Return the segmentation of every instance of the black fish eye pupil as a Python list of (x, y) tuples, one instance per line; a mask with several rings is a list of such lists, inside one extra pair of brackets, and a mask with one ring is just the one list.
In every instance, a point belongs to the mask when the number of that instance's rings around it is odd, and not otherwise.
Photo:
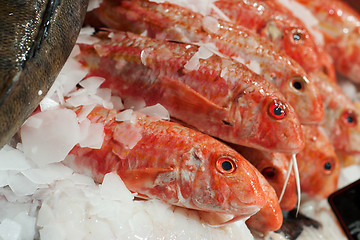
[(353, 117), (349, 116), (348, 117), (347, 115), (346, 120), (348, 123), (353, 123), (354, 121)]
[(293, 38), (295, 41), (299, 41), (301, 38), (301, 37), (298, 33), (294, 33), (296, 34), (293, 34)]
[(233, 166), (231, 162), (229, 161), (223, 161), (221, 165), (224, 171), (228, 171), (232, 170)]
[(280, 108), (282, 107), (276, 106), (273, 111), (275, 115), (279, 116), (282, 115), (283, 110)]
[(332, 166), (330, 162), (326, 162), (324, 165), (324, 169), (327, 170), (331, 170), (331, 168)]
[(293, 83), (293, 87), (298, 90), (301, 90), (302, 89), (302, 85), (301, 82), (296, 81), (294, 82)]

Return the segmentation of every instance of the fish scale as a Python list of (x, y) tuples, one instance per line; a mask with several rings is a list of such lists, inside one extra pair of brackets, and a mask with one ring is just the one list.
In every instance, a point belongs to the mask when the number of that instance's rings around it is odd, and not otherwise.
[[(209, 136), (174, 123), (147, 116), (143, 114), (134, 112), (137, 121), (130, 124), (139, 129), (141, 136), (133, 148), (129, 148), (124, 144), (116, 140), (116, 128), (129, 121), (115, 121), (116, 111), (105, 109), (101, 107), (96, 107), (87, 117), (90, 121), (104, 124), (105, 137), (101, 149), (82, 148), (78, 144), (69, 152), (76, 158), (69, 158), (64, 162), (80, 172), (91, 172), (91, 176), (98, 182), (102, 182), (104, 175), (110, 172), (116, 172), (122, 179), (129, 190), (139, 193), (139, 197), (156, 198), (171, 204), (204, 211), (233, 214), (244, 217), (252, 215), (264, 205), (268, 193), (263, 190), (261, 176), (256, 173), (256, 169), (237, 152)], [(225, 172), (217, 167), (217, 162), (223, 159), (232, 163), (233, 172)], [(281, 210), (273, 214), (281, 216)], [(188, 177), (184, 177), (183, 171), (187, 172)], [(150, 144), (153, 148), (147, 148)]]
[[(217, 28), (213, 29), (206, 26), (206, 21), (209, 17), (205, 18), (200, 14), (173, 4), (165, 3), (156, 3), (143, 0), (138, 1), (120, 1), (116, 2), (108, 1), (103, 1), (99, 8), (95, 10), (100, 19), (107, 27), (124, 31), (131, 31), (139, 34), (144, 33), (148, 36), (154, 38), (213, 45), (214, 50), (230, 57), (239, 62), (244, 64), (253, 71), (260, 74), (269, 81), (276, 85), (290, 103), (297, 111), (302, 123), (317, 123), (321, 121), (323, 116), (323, 108), (320, 96), (316, 88), (310, 78), (300, 66), (292, 59), (285, 54), (275, 49), (272, 43), (264, 40), (255, 33), (243, 27), (218, 19), (213, 19)], [(294, 81), (304, 86), (301, 90), (297, 89), (293, 86)]]
[[(226, 141), (272, 151), (296, 152), (302, 149), (303, 145), (302, 135), (299, 121), (294, 110), (287, 102), (282, 94), (270, 83), (244, 66), (235, 62), (231, 62), (231, 71), (221, 77), (221, 66), (223, 59), (216, 55), (199, 60), (199, 68), (195, 70), (186, 70), (184, 64), (190, 60), (191, 54), (195, 55), (200, 48), (194, 45), (174, 43), (133, 35), (118, 31), (112, 39), (100, 41), (95, 46), (79, 44), (81, 52), (77, 57), (80, 62), (89, 68), (91, 75), (101, 76), (107, 80), (101, 86), (112, 89), (114, 94), (131, 97), (138, 96), (143, 97), (147, 105), (162, 104), (169, 112), (172, 117), (178, 119), (199, 130)], [(158, 50), (159, 44), (173, 53), (175, 57), (169, 59), (166, 54), (165, 59)], [(277, 106), (285, 114), (276, 120), (269, 106)], [(141, 51), (149, 48), (154, 49), (153, 53), (149, 53), (145, 65), (141, 62)], [(107, 55), (99, 56), (96, 49), (103, 48)], [(116, 63), (120, 58), (122, 62), (121, 68), (117, 68)], [(144, 43), (128, 44), (135, 40)]]

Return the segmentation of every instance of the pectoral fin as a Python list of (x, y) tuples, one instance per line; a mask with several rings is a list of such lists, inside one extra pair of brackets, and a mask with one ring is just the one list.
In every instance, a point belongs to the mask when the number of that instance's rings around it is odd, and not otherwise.
[(152, 186), (155, 180), (159, 174), (173, 171), (173, 170), (172, 166), (168, 168), (147, 168), (137, 169), (127, 170), (123, 172), (118, 173), (121, 177), (128, 188), (129, 190), (137, 192), (138, 191), (135, 190), (144, 188), (144, 186), (147, 187)]
[(181, 111), (185, 114), (190, 112), (204, 115), (225, 114), (227, 111), (227, 109), (216, 104), (205, 97), (190, 87), (183, 83), (166, 76), (162, 76), (164, 77), (160, 77), (163, 90), (163, 99), (166, 99), (167, 103), (165, 104), (167, 105), (171, 104), (171, 108), (175, 108), (177, 112)]

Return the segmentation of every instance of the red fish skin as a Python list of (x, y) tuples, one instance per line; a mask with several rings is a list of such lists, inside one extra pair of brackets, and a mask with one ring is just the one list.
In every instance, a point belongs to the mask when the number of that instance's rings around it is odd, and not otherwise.
[[(359, 109), (357, 109), (353, 103), (346, 95), (338, 84), (325, 76), (322, 78), (322, 74), (318, 74), (313, 78), (318, 88), (322, 94), (325, 111), (324, 121), (319, 125), (323, 127), (326, 134), (337, 152), (351, 155), (360, 153), (359, 144), (360, 146), (360, 118)], [(352, 120), (349, 123), (348, 120)]]
[[(276, 193), (274, 189), (265, 179), (266, 178), (261, 178), (260, 181), (262, 187), (264, 191), (268, 193), (266, 200), (266, 204), (261, 208), (259, 212), (249, 218), (246, 222), (247, 226), (251, 228), (255, 229), (261, 232), (274, 231), (279, 230), (282, 225), (283, 221), (283, 217), (280, 206), (278, 202), (278, 198)], [(258, 171), (257, 174), (261, 175)]]
[[(274, 84), (279, 88), (281, 92), (296, 110), (302, 123), (306, 124), (319, 123), (323, 117), (323, 108), (319, 94), (316, 88), (309, 77), (299, 64), (282, 52), (275, 49), (269, 41), (263, 39), (255, 33), (243, 27), (224, 21), (220, 19), (216, 20), (215, 29), (208, 29), (203, 25), (206, 20), (202, 15), (169, 3), (158, 3), (142, 1), (120, 1), (115, 3), (110, 1), (104, 1), (96, 11), (102, 22), (110, 28), (125, 31), (131, 31), (139, 34), (145, 32), (147, 36), (159, 39), (166, 39), (185, 42), (193, 42), (210, 43), (214, 44), (219, 52), (241, 62), (243, 61), (250, 66), (251, 64), (256, 65), (252, 69)], [(295, 88), (293, 84), (295, 82), (299, 83), (304, 87), (300, 90)]]
[(301, 187), (301, 191), (312, 197), (319, 198), (327, 198), (329, 195), (337, 190), (338, 182), (340, 171), (340, 162), (335, 152), (334, 148), (321, 128), (316, 126), (303, 125), (302, 127), (304, 134), (306, 144), (304, 150), (298, 153), (297, 156)]
[[(248, 1), (242, 0), (217, 0), (214, 4), (233, 22), (249, 29), (259, 34), (266, 39), (274, 43), (277, 49), (282, 50), (300, 64), (308, 73), (318, 69), (326, 68), (332, 78), (336, 76), (332, 64), (328, 62), (325, 64), (321, 61), (321, 57), (319, 53), (319, 46), (317, 46), (313, 38), (302, 22), (298, 19), (288, 10), (280, 4), (273, 0), (269, 1), (253, 0)], [(294, 41), (294, 33), (299, 39)]]
[[(74, 169), (84, 173), (90, 170), (92, 178), (101, 183), (105, 174), (111, 172), (115, 172), (121, 177), (128, 189), (143, 196), (162, 200), (170, 204), (203, 211), (232, 214), (238, 216), (247, 217), (255, 213), (265, 204), (268, 193), (264, 191), (261, 182), (265, 181), (253, 166), (238, 153), (225, 145), (209, 136), (174, 123), (151, 117), (135, 112), (136, 122), (117, 122), (115, 118), (117, 111), (97, 107), (86, 117), (93, 123), (104, 123), (105, 137), (101, 149), (82, 148), (77, 144), (70, 153), (70, 158), (65, 160), (65, 164), (71, 165)], [(132, 149), (128, 147), (122, 139), (129, 129), (140, 132), (141, 138)], [(234, 170), (229, 172), (219, 170), (218, 162), (222, 159), (231, 162)]]
[(335, 0), (295, 0), (307, 8), (319, 21), (318, 28), (324, 37), (324, 47), (334, 61), (335, 69), (342, 74), (353, 80), (355, 82), (360, 82), (360, 47), (359, 43), (360, 33), (360, 14), (354, 10), (343, 1)]
[[(274, 189), (276, 193), (277, 197), (280, 197), (282, 190), (284, 186), (287, 172), (289, 164), (289, 159), (288, 155), (282, 153), (270, 152), (261, 151), (256, 149), (245, 147), (238, 145), (229, 145), (238, 152), (250, 162), (265, 178)], [(292, 171), (291, 173), (280, 205), (281, 209), (285, 211), (291, 211), (295, 206), (297, 201), (297, 197), (295, 185), (295, 177)]]
[[(213, 55), (207, 59), (200, 59), (200, 66), (198, 70), (188, 71), (183, 67), (200, 48), (189, 44), (171, 43), (125, 33), (117, 32), (111, 40), (105, 40), (93, 46), (80, 44), (81, 54), (77, 57), (79, 61), (90, 69), (90, 74), (103, 77), (107, 80), (101, 86), (112, 89), (115, 94), (123, 96), (142, 96), (148, 105), (160, 103), (169, 111), (170, 115), (202, 131), (225, 141), (270, 151), (275, 151), (292, 153), (300, 151), (303, 147), (301, 127), (296, 113), (274, 86), (239, 63), (226, 61), (226, 66), (231, 70), (222, 75), (224, 60), (216, 55)], [(283, 119), (275, 119), (269, 112), (269, 106), (275, 102), (280, 103), (286, 113)], [(100, 57), (98, 52), (102, 53)]]

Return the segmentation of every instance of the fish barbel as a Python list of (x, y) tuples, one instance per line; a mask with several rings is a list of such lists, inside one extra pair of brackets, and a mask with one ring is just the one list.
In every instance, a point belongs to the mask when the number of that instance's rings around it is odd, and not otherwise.
[[(81, 53), (77, 58), (83, 65), (88, 67), (91, 75), (99, 76), (106, 79), (101, 87), (111, 88), (114, 94), (130, 97), (141, 96), (145, 101), (147, 105), (161, 104), (169, 111), (170, 115), (201, 131), (225, 141), (270, 151), (289, 152), (297, 152), (304, 148), (300, 123), (294, 110), (273, 85), (258, 75), (249, 70), (243, 65), (210, 53), (204, 58), (196, 58), (204, 49), (194, 45), (169, 42), (144, 37), (130, 33), (118, 32), (113, 34), (113, 38), (103, 40), (93, 45), (79, 44)], [(194, 58), (198, 61), (196, 69), (187, 66)]]
[[(263, 190), (260, 182), (266, 180), (256, 174), (257, 170), (237, 152), (209, 136), (175, 123), (148, 116), (134, 111), (130, 120), (122, 121), (116, 120), (119, 113), (115, 110), (109, 110), (102, 107), (95, 107), (87, 117), (92, 123), (100, 123), (104, 125), (104, 140), (101, 149), (82, 148), (78, 144), (72, 149), (65, 163), (80, 172), (87, 172), (98, 182), (102, 182), (104, 175), (110, 172), (116, 172), (121, 178), (129, 190), (139, 194), (138, 197), (162, 200), (169, 204), (203, 211), (232, 214), (239, 217), (247, 217), (258, 211), (265, 203), (268, 193)], [(129, 143), (134, 137), (136, 142)], [(81, 108), (76, 110), (77, 113), (81, 112)]]
[(261, 75), (266, 79), (278, 87), (280, 91), (297, 112), (302, 123), (317, 123), (321, 121), (323, 116), (323, 106), (318, 92), (311, 80), (302, 68), (291, 58), (276, 49), (269, 41), (265, 41), (255, 33), (245, 28), (229, 22), (214, 18), (209, 16), (205, 17), (188, 9), (169, 3), (156, 3), (143, 0), (135, 1), (108, 1), (104, 0), (98, 9), (95, 10), (98, 15), (100, 20), (108, 27), (124, 31), (131, 31), (138, 34), (145, 32), (150, 37), (192, 43), (206, 44), (214, 49), (218, 53), (228, 56), (237, 61), (244, 64), (253, 71)]
[(65, 62), (74, 46), (85, 16), (88, 0), (62, 0), (22, 1), (0, 0), (0, 40), (0, 148), (6, 144), (35, 109), (43, 97), (45, 96)]
[(317, 126), (302, 125), (302, 127), (305, 139), (305, 148), (300, 152), (297, 155), (300, 177), (301, 188), (302, 192), (307, 193), (309, 196), (314, 197), (327, 198), (329, 195), (337, 190), (338, 180), (340, 172), (340, 163), (333, 146), (329, 141), (325, 133)]
[(360, 82), (360, 41), (359, 43), (360, 35), (360, 14), (347, 5), (345, 2), (337, 0), (295, 0), (309, 10), (318, 21), (317, 28), (324, 36), (324, 48), (330, 55), (334, 61), (335, 69), (342, 74), (356, 82)]
[[(271, 41), (277, 49), (282, 50), (302, 66), (307, 73), (322, 69), (332, 80), (336, 77), (334, 68), (331, 61), (323, 61), (320, 46), (317, 46), (311, 34), (303, 23), (298, 19), (286, 8), (276, 1), (250, 0), (218, 0), (213, 3), (233, 22), (249, 29), (259, 34), (263, 37)], [(211, 13), (216, 15), (216, 12)]]
[[(233, 149), (240, 153), (246, 159), (258, 169), (258, 170), (265, 178), (274, 189), (276, 193), (278, 198), (279, 198), (283, 189), (286, 179), (287, 172), (289, 165), (289, 158), (286, 154), (273, 152), (267, 152), (259, 150), (238, 145), (230, 145)], [(297, 195), (295, 189), (295, 177), (292, 171), (286, 186), (286, 187), (280, 206), (282, 210), (287, 211), (291, 210), (294, 208), (297, 201)]]

